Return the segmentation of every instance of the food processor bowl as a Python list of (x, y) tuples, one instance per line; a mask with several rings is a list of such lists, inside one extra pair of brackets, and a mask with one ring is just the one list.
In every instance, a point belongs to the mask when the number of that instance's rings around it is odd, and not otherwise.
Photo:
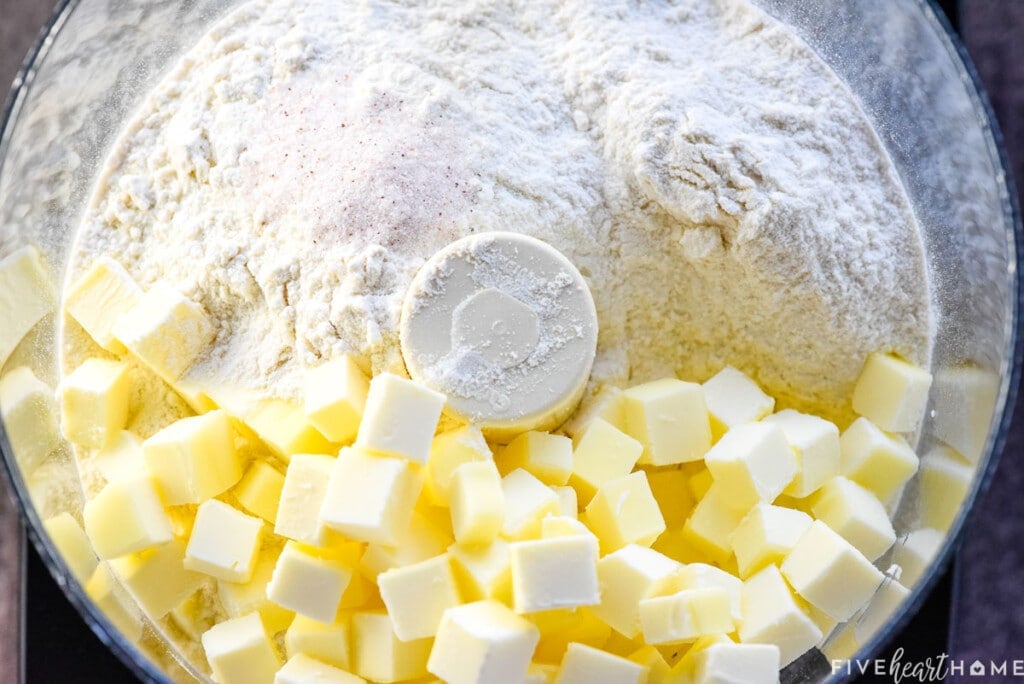
[[(898, 543), (879, 563), (883, 571), (890, 562), (902, 563), (910, 595), (896, 602), (881, 595), (847, 624), (837, 627), (821, 652), (811, 652), (785, 669), (782, 681), (814, 682), (845, 677), (845, 671), (833, 672), (828, 657), (872, 657), (912, 615), (938, 578), (973, 505), (993, 471), (1007, 431), (1021, 364), (1017, 325), (1020, 284), (1016, 264), (1020, 234), (1019, 217), (995, 123), (968, 60), (939, 13), (925, 0), (892, 0), (883, 4), (840, 0), (758, 0), (768, 12), (790, 25), (846, 83), (866, 111), (904, 184), (923, 232), (937, 314), (929, 408), (918, 438), (918, 453), (946, 446), (956, 450), (973, 473), (968, 487), (945, 501), (950, 515), (935, 517), (932, 486), (919, 476), (909, 484), (893, 517)], [(235, 0), (191, 0), (174, 4), (157, 0), (65, 0), (17, 77), (6, 109), (0, 141), (0, 259), (29, 244), (38, 251), (52, 296), (53, 309), (31, 329), (7, 361), (3, 373), (25, 365), (52, 388), (58, 381), (59, 295), (73, 239), (99, 172), (123, 123), (184, 51), (239, 2)], [(3, 460), (31, 537), (52, 575), (95, 633), (142, 679), (192, 681), (207, 677), (197, 644), (145, 620), (140, 638), (128, 637), (114, 626), (124, 622), (89, 599), (41, 523), (65, 510), (80, 521), (83, 503), (71, 450), (62, 443), (40, 461), (15, 452), (6, 432), (0, 433)]]

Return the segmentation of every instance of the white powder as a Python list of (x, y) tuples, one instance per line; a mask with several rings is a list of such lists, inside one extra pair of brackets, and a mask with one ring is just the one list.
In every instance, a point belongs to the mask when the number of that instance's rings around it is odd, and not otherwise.
[(589, 280), (601, 325), (594, 383), (628, 384), (670, 374), (703, 380), (728, 362), (752, 374), (785, 406), (807, 407), (844, 421), (854, 380), (867, 353), (888, 348), (927, 364), (933, 326), (922, 243), (900, 183), (859, 107), (833, 74), (792, 33), (742, 0), (625, 3), (614, 0), (339, 2), (332, 0), (256, 0), (225, 20), (195, 48), (147, 101), (120, 141), (79, 235), (72, 277), (100, 254), (114, 255), (145, 288), (167, 281), (203, 304), (218, 327), (217, 342), (187, 377), (282, 396), (296, 396), (303, 367), (352, 351), (374, 372), (402, 367), (396, 328), (402, 297), (420, 263), (461, 235), (488, 230), (518, 231), (543, 239), (565, 253)]

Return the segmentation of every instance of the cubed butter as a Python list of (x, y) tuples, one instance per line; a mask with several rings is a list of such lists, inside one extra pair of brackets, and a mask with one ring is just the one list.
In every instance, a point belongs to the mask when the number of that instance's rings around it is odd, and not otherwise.
[(272, 577), (266, 588), (268, 598), (276, 604), (302, 615), (324, 622), (333, 622), (337, 614), (342, 597), (352, 577), (353, 571), (343, 562), (310, 547), (302, 546), (294, 542), (288, 542), (278, 558)]
[(0, 367), (1, 369), (20, 342), (40, 320), (54, 308), (53, 290), (36, 247), (25, 246), (0, 259), (0, 320), (3, 324), (0, 328)]
[(230, 418), (222, 411), (214, 411), (202, 415), (181, 419), (159, 431), (143, 443), (143, 454), (147, 466), (168, 505), (199, 503), (219, 495), (234, 485), (242, 476), (241, 462), (234, 443), (234, 433)]
[(715, 484), (724, 493), (723, 501), (726, 505), (746, 511), (760, 501), (771, 503), (787, 487), (797, 474), (798, 467), (796, 457), (780, 427), (767, 423), (750, 423), (737, 426), (724, 435), (706, 455), (705, 462), (713, 477)]
[(86, 594), (111, 623), (124, 637), (130, 643), (135, 643), (141, 638), (143, 630), (142, 614), (136, 604), (119, 583), (106, 563), (99, 563), (84, 586)]
[(251, 579), (257, 554), (263, 537), (263, 521), (259, 518), (248, 515), (221, 501), (210, 499), (199, 505), (185, 554), (184, 567), (225, 581), (236, 582), (246, 582)]
[(112, 331), (114, 338), (154, 372), (172, 384), (186, 371), (214, 340), (217, 332), (202, 307), (171, 288), (163, 285), (158, 285), (141, 296), (135, 305), (119, 316), (113, 324)]
[(729, 597), (732, 616), (734, 624), (738, 626), (743, 618), (741, 598), (743, 583), (736, 575), (709, 564), (698, 562), (687, 563), (679, 572), (676, 581), (678, 589), (703, 588), (719, 588), (725, 591)]
[(750, 510), (733, 532), (730, 541), (736, 557), (739, 576), (745, 579), (769, 564), (780, 562), (789, 552), (812, 521), (810, 516), (800, 511), (762, 503)]
[(350, 355), (343, 355), (320, 366), (306, 371), (304, 378), (304, 394), (305, 410), (311, 424), (327, 439), (336, 443), (348, 443), (355, 438), (364, 412), (369, 388), (369, 380)]
[(633, 543), (605, 556), (598, 561), (597, 568), (601, 599), (600, 604), (592, 608), (593, 613), (603, 620), (618, 632), (628, 638), (636, 638), (641, 632), (639, 604), (643, 599), (668, 593), (674, 586), (678, 574), (682, 566), (677, 562), (656, 551)]
[(450, 506), (453, 529), (456, 541), (461, 544), (486, 544), (491, 542), (501, 530), (504, 519), (505, 503), (501, 477), (497, 468), (492, 461), (478, 461), (464, 464), (457, 469), (453, 475), (450, 490)]
[(646, 671), (644, 667), (631, 661), (592, 647), (577, 643), (570, 643), (568, 647), (560, 669), (555, 679), (555, 684), (644, 684), (646, 680)]
[(357, 676), (338, 668), (314, 659), (304, 654), (299, 654), (291, 657), (277, 673), (274, 680), (275, 684), (365, 684), (365, 680)]
[(281, 399), (271, 399), (254, 402), (248, 405), (245, 410), (235, 414), (247, 425), (277, 454), (287, 463), (293, 454), (301, 453), (318, 454), (335, 454), (339, 448), (322, 435), (310, 421), (301, 404)]
[(131, 388), (127, 364), (96, 358), (89, 358), (62, 380), (60, 388), (61, 410), (61, 427), (64, 437), (75, 444), (88, 447), (101, 447), (126, 426)]
[(688, 487), (689, 478), (686, 472), (680, 469), (658, 470), (648, 472), (648, 480), (653, 494), (668, 528), (676, 528), (681, 527), (694, 508), (696, 502)]
[(501, 604), (489, 600), (470, 603), (450, 609), (444, 615), (427, 664), (428, 671), (449, 684), (519, 684), (525, 677), (539, 639), (538, 628)]
[(821, 521), (815, 521), (802, 536), (780, 566), (781, 572), (800, 596), (835, 620), (844, 621), (848, 619), (869, 600), (882, 581), (883, 575), (868, 559), (848, 542)]
[(559, 515), (570, 517), (578, 517), (579, 513), (578, 506), (578, 496), (575, 490), (569, 486), (557, 486), (551, 488), (558, 497), (559, 505)]
[(445, 402), (444, 395), (411, 381), (389, 373), (382, 373), (371, 380), (363, 417), (355, 443), (359, 447), (385, 455), (400, 457), (420, 463), (427, 463), (431, 445)]
[(385, 612), (356, 612), (352, 618), (352, 654), (355, 673), (368, 680), (385, 684), (420, 678), (427, 676), (427, 661), (431, 653), (432, 639), (426, 639), (404, 642), (398, 639), (393, 630), (392, 622)]
[(378, 575), (389, 569), (413, 564), (441, 554), (453, 542), (452, 538), (418, 511), (414, 511), (408, 526), (398, 532), (397, 541), (392, 545), (373, 543), (369, 544), (359, 563), (359, 570), (366, 577), (375, 582)]
[(504, 494), (505, 512), (501, 535), (509, 539), (522, 539), (539, 535), (542, 518), (547, 515), (557, 515), (559, 511), (559, 498), (552, 490), (535, 477), (523, 469), (517, 469), (502, 478), (502, 490)]
[(743, 620), (739, 627), (738, 634), (742, 643), (773, 644), (779, 648), (780, 654), (779, 666), (784, 667), (821, 641), (822, 631), (810, 617), (803, 602), (793, 594), (776, 565), (769, 565), (745, 581), (741, 593)]
[(916, 430), (924, 414), (932, 381), (930, 373), (892, 354), (875, 352), (868, 356), (855, 386), (852, 401), (854, 411), (870, 420), (876, 425), (889, 432), (912, 432)]
[(509, 544), (498, 538), (488, 546), (479, 547), (452, 546), (448, 551), (455, 576), (460, 588), (460, 594), (468, 601), (492, 599), (511, 604), (511, 565)]
[(105, 446), (96, 453), (92, 462), (108, 482), (148, 472), (144, 460), (141, 440), (131, 432), (123, 430), (114, 435)]
[(562, 431), (576, 441), (586, 430), (595, 419), (602, 419), (624, 433), (627, 429), (624, 394), (620, 388), (606, 384), (592, 396), (584, 400), (574, 415), (562, 426)]
[(912, 587), (918, 582), (939, 552), (944, 536), (943, 532), (930, 528), (923, 528), (910, 532), (895, 545), (892, 562), (899, 565), (902, 571), (900, 578), (901, 583), (908, 587)]
[(208, 599), (204, 592), (197, 591), (176, 606), (170, 613), (168, 617), (170, 623), (192, 640), (200, 641), (202, 634), (210, 629), (218, 620), (217, 612), (211, 609), (208, 603)]
[(285, 632), (285, 648), (290, 657), (302, 654), (338, 668), (349, 669), (351, 660), (349, 643), (350, 633), (349, 618), (329, 623), (321, 622), (298, 614)]
[(624, 392), (627, 432), (642, 445), (641, 463), (660, 466), (700, 460), (711, 446), (712, 436), (709, 417), (703, 389), (698, 384), (686, 382), (673, 378), (664, 378), (630, 388)]
[(597, 648), (603, 648), (612, 638), (615, 633), (609, 626), (593, 614), (590, 609), (585, 608), (551, 610), (528, 614), (525, 617), (540, 630), (540, 639), (534, 653), (534, 661), (546, 663), (561, 663), (570, 643), (578, 643)]
[(568, 483), (573, 467), (573, 447), (571, 439), (565, 436), (545, 432), (529, 431), (516, 436), (500, 454), (499, 465), (506, 473), (521, 467), (546, 484), (553, 486), (562, 486)]
[(376, 456), (356, 448), (342, 448), (332, 470), (320, 513), (320, 521), (332, 529), (355, 540), (394, 546), (410, 522), (411, 516), (422, 487), (422, 477), (418, 469), (405, 459)]
[(424, 490), (430, 502), (437, 506), (449, 506), (449, 490), (454, 472), (465, 463), (493, 460), (492, 452), (479, 428), (472, 426), (463, 426), (444, 432), (434, 437), (430, 448), (425, 475)]
[(763, 392), (756, 382), (732, 366), (726, 366), (703, 384), (703, 391), (712, 428), (713, 435), (717, 438), (735, 426), (758, 421), (773, 412), (775, 400)]
[(788, 495), (799, 498), (805, 497), (817, 490), (820, 486), (840, 473), (840, 444), (839, 431), (835, 424), (819, 417), (788, 409), (766, 417), (763, 422), (775, 425), (781, 429), (787, 441), (796, 454), (798, 465), (797, 475), (783, 492)]
[(266, 632), (258, 613), (251, 613), (244, 616), (227, 620), (214, 626), (202, 636), (202, 642), (209, 665), (218, 684), (273, 684), (276, 672), (280, 669), (282, 663), (272, 642)]
[(972, 463), (977, 463), (984, 453), (1000, 390), (1001, 376), (992, 370), (976, 367), (966, 366), (946, 368), (937, 371), (935, 378), (934, 401), (935, 416), (932, 425), (936, 437), (955, 449)]
[(965, 463), (957, 453), (948, 447), (936, 446), (922, 457), (919, 476), (920, 508), (921, 523), (927, 527), (943, 530), (949, 530), (964, 502), (973, 479), (974, 471), (973, 467)]
[[(277, 469), (264, 461), (255, 461), (250, 466), (240, 480), (231, 491), (245, 510), (261, 518), (272, 525), (276, 523), (285, 477)], [(313, 511), (314, 517), (319, 515), (319, 504)]]
[(119, 317), (134, 307), (142, 296), (142, 290), (120, 264), (107, 257), (101, 257), (93, 262), (89, 269), (69, 289), (64, 300), (65, 309), (81, 326), (100, 347), (117, 354), (124, 353), (124, 348), (115, 338), (113, 331), (114, 324)]
[(871, 561), (877, 559), (895, 543), (895, 533), (884, 506), (872, 492), (844, 477), (836, 477), (825, 484), (812, 498), (811, 508), (815, 518), (823, 522), (848, 541)]
[(588, 502), (599, 487), (606, 482), (630, 473), (643, 451), (641, 443), (601, 419), (596, 419), (579, 438), (573, 453), (573, 471), (569, 482), (577, 491), (581, 502)]
[(134, 597), (145, 613), (155, 620), (159, 620), (199, 589), (204, 580), (204, 575), (185, 569), (184, 563), (185, 544), (176, 539), (155, 548), (121, 557), (110, 562), (111, 567)]
[(294, 612), (272, 602), (267, 596), (267, 586), (271, 579), (280, 553), (280, 549), (261, 552), (257, 557), (251, 579), (243, 583), (217, 581), (217, 592), (222, 607), (229, 617), (239, 617), (258, 610), (268, 632), (274, 634), (289, 627), (297, 617)]
[(668, 681), (670, 668), (667, 662), (657, 647), (650, 645), (644, 645), (628, 655), (628, 659), (632, 662), (636, 663), (645, 669), (647, 673), (646, 684), (663, 684)]
[(670, 595), (646, 598), (639, 601), (639, 614), (644, 640), (650, 644), (664, 644), (690, 642), (700, 637), (715, 634), (725, 634), (734, 630), (729, 594), (724, 589), (713, 587), (704, 588), (684, 589)]
[(541, 538), (547, 539), (570, 536), (582, 536), (592, 537), (593, 533), (583, 522), (574, 517), (555, 515), (548, 515), (542, 519), (541, 526)]
[(598, 540), (588, 533), (517, 542), (510, 545), (510, 553), (513, 599), (513, 608), (518, 613), (529, 613), (555, 609), (597, 605), (600, 601), (597, 568), (599, 553)]
[(381, 596), (394, 626), (395, 635), (403, 642), (432, 637), (436, 634), (443, 612), (461, 602), (459, 593), (447, 554), (442, 555), (411, 565), (386, 571), (379, 575), (378, 580)]
[(630, 543), (649, 547), (667, 527), (652, 493), (645, 472), (638, 471), (622, 477), (607, 481), (602, 485), (586, 508), (587, 523), (600, 540), (602, 553), (610, 553)]
[(28, 366), (19, 366), (6, 373), (0, 381), (0, 414), (14, 456), (24, 473), (30, 473), (55, 449), (59, 442), (57, 419), (58, 412), (52, 389), (35, 375)]
[(911, 591), (902, 584), (893, 578), (886, 578), (872, 598), (860, 616), (851, 621), (855, 637), (860, 644), (865, 644), (889, 622)]
[(841, 473), (871, 491), (884, 503), (893, 498), (916, 472), (919, 464), (915, 452), (902, 437), (884, 432), (865, 418), (858, 418), (841, 435)]
[(732, 553), (731, 537), (747, 512), (731, 505), (727, 501), (729, 494), (723, 492), (719, 484), (715, 483), (697, 504), (683, 528), (683, 537), (695, 548), (714, 561), (720, 563), (728, 559)]
[(321, 522), (320, 515), (327, 493), (329, 479), (335, 466), (335, 459), (329, 456), (312, 454), (296, 454), (291, 458), (283, 480), (275, 521), (275, 534), (313, 546), (323, 546), (328, 540), (327, 530)]
[(717, 643), (699, 650), (694, 656), (694, 671), (693, 684), (774, 684), (779, 680), (778, 673), (780, 666), (780, 651), (777, 646), (768, 644), (735, 644)]
[(710, 489), (714, 481), (711, 472), (705, 466), (688, 476), (688, 489), (695, 503), (701, 501)]
[(57, 549), (72, 575), (83, 586), (92, 575), (99, 561), (88, 537), (76, 520), (67, 512), (63, 512), (44, 521), (44, 528), (53, 544)]
[(84, 528), (98, 556), (103, 559), (114, 558), (169, 542), (173, 537), (172, 527), (159, 495), (151, 479), (146, 474), (109, 483), (92, 499), (86, 502), (83, 511)]

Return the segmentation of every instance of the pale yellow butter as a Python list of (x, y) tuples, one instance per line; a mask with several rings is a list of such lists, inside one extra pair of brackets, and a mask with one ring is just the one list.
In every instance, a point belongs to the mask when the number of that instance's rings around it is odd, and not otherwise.
[(570, 482), (577, 491), (581, 502), (588, 502), (600, 486), (606, 482), (628, 474), (633, 468), (643, 451), (641, 443), (601, 419), (594, 420), (579, 439), (574, 450), (572, 472)]
[(555, 515), (559, 513), (559, 498), (554, 492), (535, 477), (522, 469), (517, 469), (502, 478), (502, 490), (504, 494), (505, 514), (501, 534), (508, 539), (520, 539), (539, 536), (542, 517), (548, 515)]
[(255, 611), (259, 613), (268, 631), (273, 634), (289, 627), (297, 617), (294, 612), (278, 605), (268, 599), (266, 588), (272, 577), (280, 551), (263, 551), (257, 557), (251, 579), (243, 583), (217, 581), (217, 592), (221, 605), (229, 617), (239, 617)]
[(330, 557), (313, 548), (300, 545), (294, 542), (288, 542), (277, 560), (272, 577), (266, 588), (267, 597), (276, 604), (300, 614), (324, 622), (333, 622), (337, 614), (343, 594), (351, 581), (353, 570), (341, 561)]
[(964, 503), (974, 475), (974, 468), (964, 462), (957, 452), (945, 446), (935, 446), (921, 459), (919, 478), (920, 504), (920, 519), (924, 526), (941, 530), (949, 530)]
[(355, 438), (364, 412), (369, 388), (369, 380), (350, 355), (343, 355), (320, 366), (306, 371), (304, 378), (304, 394), (305, 410), (311, 424), (330, 441), (337, 443), (348, 443)]
[(763, 392), (756, 382), (732, 366), (726, 366), (703, 384), (703, 391), (711, 423), (713, 435), (718, 438), (730, 429), (741, 424), (757, 421), (772, 413), (776, 400)]
[(84, 528), (98, 556), (103, 559), (111, 559), (166, 543), (173, 538), (172, 526), (153, 481), (146, 474), (109, 483), (92, 499), (87, 501), (83, 509)]
[(734, 624), (738, 626), (743, 618), (741, 598), (743, 583), (738, 577), (731, 573), (709, 564), (698, 562), (692, 562), (684, 565), (678, 574), (676, 581), (679, 589), (694, 588), (719, 588), (725, 591), (729, 597), (731, 612)]
[(57, 446), (60, 438), (57, 421), (58, 412), (53, 390), (36, 376), (28, 366), (19, 366), (6, 373), (0, 380), (0, 414), (13, 454), (24, 473), (29, 475)]
[(233, 507), (215, 499), (209, 499), (199, 506), (185, 553), (184, 568), (203, 573), (225, 581), (236, 582), (246, 582), (251, 579), (256, 559), (263, 537), (263, 520), (243, 513)]
[(811, 507), (815, 518), (823, 522), (848, 541), (871, 561), (877, 559), (895, 543), (896, 536), (884, 506), (873, 493), (845, 477), (836, 477), (825, 484), (812, 498)]
[(70, 513), (63, 512), (44, 521), (44, 528), (52, 543), (57, 549), (68, 568), (77, 581), (84, 586), (95, 570), (98, 563), (97, 556), (88, 537), (82, 528)]
[[(285, 480), (285, 476), (267, 462), (261, 461), (255, 461), (249, 467), (241, 479), (231, 491), (246, 510), (273, 525), (276, 521)], [(313, 513), (318, 516), (319, 506)]]
[(740, 577), (745, 578), (755, 573), (770, 563), (780, 562), (789, 552), (803, 533), (812, 523), (811, 517), (803, 512), (764, 503), (760, 503), (749, 511), (731, 535), (730, 542), (735, 554)]
[(338, 668), (314, 659), (304, 654), (299, 654), (291, 657), (277, 673), (274, 680), (274, 684), (366, 684), (364, 679)]
[(504, 492), (502, 486), (502, 480), (497, 468), (492, 461), (478, 461), (464, 464), (457, 469), (453, 475), (450, 490), (450, 508), (454, 535), (457, 542), (461, 544), (486, 544), (491, 542), (501, 530), (505, 513)]
[(601, 600), (599, 605), (593, 607), (593, 612), (617, 631), (628, 638), (634, 638), (641, 634), (639, 603), (643, 599), (668, 593), (674, 586), (682, 566), (677, 562), (654, 550), (634, 544), (630, 544), (601, 558), (597, 565)]
[(784, 491), (788, 495), (799, 498), (805, 497), (817, 490), (820, 486), (840, 473), (840, 446), (839, 431), (835, 424), (819, 417), (788, 409), (766, 417), (763, 422), (775, 425), (780, 428), (797, 456), (798, 466), (797, 474)]
[(666, 528), (665, 523), (649, 485), (645, 471), (638, 471), (616, 479), (605, 481), (586, 508), (587, 523), (600, 540), (602, 553), (609, 553), (632, 543), (649, 547)]
[(120, 431), (124, 429), (127, 422), (131, 386), (127, 364), (96, 358), (89, 358), (63, 379), (60, 386), (61, 429), (65, 438), (78, 445), (89, 447), (102, 447)]
[(204, 575), (186, 569), (183, 564), (185, 548), (184, 543), (176, 539), (158, 547), (110, 561), (110, 565), (147, 615), (154, 619), (160, 619), (180, 604), (197, 590), (204, 581)]
[(464, 463), (493, 460), (491, 450), (479, 428), (472, 426), (462, 426), (442, 433), (433, 438), (430, 448), (425, 474), (424, 490), (430, 502), (438, 506), (447, 506), (449, 502), (449, 490), (454, 472)]
[(695, 548), (717, 562), (724, 562), (732, 555), (731, 536), (746, 514), (746, 510), (734, 507), (727, 502), (728, 496), (716, 482), (698, 502), (683, 528), (683, 538)]
[(500, 453), (499, 463), (506, 473), (520, 467), (532, 474), (547, 485), (562, 486), (568, 483), (573, 467), (573, 443), (568, 437), (544, 432), (530, 431), (518, 435)]
[(449, 609), (444, 615), (427, 664), (427, 670), (449, 684), (516, 684), (524, 679), (539, 638), (538, 628), (496, 601), (479, 601)]
[(273, 684), (276, 673), (282, 665), (281, 660), (261, 621), (258, 613), (251, 613), (244, 616), (227, 620), (216, 625), (202, 635), (202, 642), (208, 663), (218, 684)]
[(646, 642), (652, 644), (665, 644), (691, 642), (702, 636), (728, 633), (734, 630), (729, 595), (723, 588), (709, 588), (685, 589), (669, 595), (642, 599), (639, 604), (639, 613), (643, 635)]
[(693, 684), (774, 684), (779, 680), (778, 673), (780, 666), (780, 651), (777, 646), (766, 644), (735, 644), (717, 643), (699, 650), (693, 657), (694, 671)]
[(469, 547), (454, 545), (448, 551), (461, 594), (467, 601), (493, 599), (507, 603), (512, 602), (511, 575), (511, 565), (509, 544), (501, 539), (497, 539), (489, 545)]
[(867, 418), (884, 430), (891, 432), (912, 432), (916, 430), (924, 414), (932, 381), (932, 374), (891, 354), (873, 352), (866, 361), (855, 386), (852, 398), (852, 405), (855, 412)]
[(0, 320), (3, 324), (0, 328), (0, 369), (5, 363), (22, 340), (40, 320), (54, 309), (53, 290), (37, 250), (31, 246), (25, 246), (0, 259)]
[(242, 474), (241, 462), (234, 445), (234, 433), (230, 418), (222, 411), (213, 411), (204, 415), (185, 418), (175, 422), (153, 435), (143, 443), (144, 459), (168, 505), (203, 502), (224, 492), (238, 482)]
[(350, 625), (348, 616), (341, 620), (328, 623), (322, 622), (297, 614), (285, 634), (285, 645), (288, 655), (292, 657), (302, 654), (342, 669), (349, 670), (351, 661), (349, 641), (350, 637)]
[(394, 632), (390, 618), (384, 612), (366, 611), (355, 613), (352, 618), (352, 656), (355, 673), (368, 680), (385, 684), (415, 679), (427, 676), (427, 660), (431, 652), (432, 639), (426, 639), (404, 642), (398, 639)]
[(583, 644), (571, 643), (568, 647), (559, 671), (554, 681), (558, 684), (644, 684), (646, 680), (646, 671), (644, 667), (629, 660)]
[(395, 568), (380, 574), (377, 579), (381, 595), (393, 625), (395, 634), (402, 642), (432, 637), (436, 634), (443, 612), (461, 602), (459, 593), (447, 554), (443, 554), (433, 558), (400, 568)]
[(431, 445), (445, 402), (444, 395), (393, 374), (384, 373), (371, 379), (363, 417), (355, 444), (359, 447), (386, 455), (401, 457), (420, 463), (427, 463)]
[(908, 443), (900, 436), (884, 432), (866, 418), (858, 418), (841, 435), (841, 473), (871, 491), (884, 503), (889, 502), (916, 472), (919, 464), (918, 457)]
[(911, 532), (895, 544), (893, 555), (893, 562), (901, 567), (902, 573), (899, 580), (906, 586), (912, 587), (919, 581), (938, 553), (944, 538), (943, 532), (930, 528), (922, 528)]
[(621, 431), (625, 432), (627, 428), (624, 396), (621, 388), (609, 385), (605, 385), (591, 397), (584, 400), (581, 406), (561, 428), (563, 432), (575, 440), (581, 436), (595, 419), (602, 419)]
[(328, 540), (328, 531), (320, 521), (320, 512), (327, 494), (328, 482), (335, 465), (335, 459), (329, 456), (310, 454), (296, 454), (290, 459), (280, 492), (274, 531), (278, 535), (314, 546), (323, 546)]
[(517, 613), (529, 613), (555, 609), (597, 605), (600, 601), (597, 571), (599, 548), (597, 539), (591, 534), (585, 533), (512, 543), (509, 548), (512, 580), (513, 608)]
[(796, 457), (780, 427), (767, 423), (748, 423), (732, 428), (706, 453), (705, 462), (717, 486), (723, 494), (722, 502), (729, 506), (746, 511), (760, 501), (771, 503), (787, 487), (797, 474), (798, 468)]
[(414, 511), (411, 516), (409, 525), (399, 531), (396, 541), (392, 544), (370, 543), (359, 562), (359, 571), (374, 582), (380, 573), (392, 568), (406, 566), (441, 554), (453, 541), (451, 536), (418, 511)]
[(99, 563), (84, 586), (86, 594), (111, 623), (124, 637), (130, 643), (135, 643), (141, 638), (143, 631), (143, 617), (136, 604), (119, 583), (106, 563)]
[(643, 450), (640, 462), (659, 466), (700, 460), (711, 446), (712, 434), (703, 390), (700, 385), (671, 378), (665, 378), (627, 389), (624, 393), (627, 432), (642, 444)]
[(738, 633), (741, 642), (746, 643), (772, 644), (778, 647), (780, 652), (779, 666), (784, 667), (821, 641), (822, 632), (803, 606), (803, 602), (794, 595), (776, 565), (769, 565), (745, 581), (741, 594), (741, 602), (743, 617)]
[(122, 354), (126, 348), (114, 337), (113, 328), (118, 318), (136, 305), (142, 296), (142, 290), (122, 266), (111, 258), (101, 257), (93, 262), (86, 272), (67, 292), (64, 302), (65, 309), (82, 327), (99, 346), (116, 354)]
[(104, 447), (99, 450), (93, 459), (93, 463), (108, 482), (123, 478), (147, 473), (148, 471), (143, 457), (142, 442), (135, 434), (126, 430), (122, 430), (115, 434)]

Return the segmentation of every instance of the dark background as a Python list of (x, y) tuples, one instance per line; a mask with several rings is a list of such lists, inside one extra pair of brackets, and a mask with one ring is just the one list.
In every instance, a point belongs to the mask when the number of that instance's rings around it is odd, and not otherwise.
[[(1024, 402), (1014, 414), (1013, 427), (995, 478), (973, 513), (959, 553), (918, 614), (889, 644), (889, 652), (903, 647), (905, 662), (921, 661), (944, 652), (969, 663), (978, 657), (985, 661), (1024, 660), (1024, 466), (1018, 456), (1024, 446)], [(997, 117), (1020, 191), (1024, 168), (1024, 0), (949, 0), (939, 3), (953, 29), (959, 32), (984, 84)], [(33, 549), (29, 552), (27, 620), (27, 682), (109, 682), (132, 681), (132, 676), (87, 628), (51, 579)], [(55, 6), (55, 0), (0, 0), (0, 94), (13, 79), (20, 63)], [(10, 503), (0, 495), (0, 521), (11, 516)], [(979, 678), (963, 677), (964, 681), (979, 682)]]

